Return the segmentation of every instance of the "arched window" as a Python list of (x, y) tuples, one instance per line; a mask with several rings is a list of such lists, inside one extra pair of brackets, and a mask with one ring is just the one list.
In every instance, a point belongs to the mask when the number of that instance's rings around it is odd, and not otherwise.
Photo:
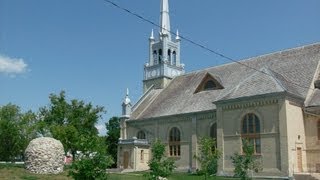
[(155, 49), (153, 52), (153, 60), (154, 64), (157, 64), (157, 51)]
[(146, 139), (146, 135), (145, 135), (144, 131), (139, 131), (137, 134), (137, 139)]
[(247, 140), (254, 146), (254, 150), (255, 154), (260, 154), (261, 152), (261, 148), (260, 129), (260, 121), (258, 117), (254, 114), (252, 113), (248, 113), (250, 114), (246, 114), (242, 120), (242, 128), (241, 135), (242, 139)]
[(169, 137), (169, 155), (172, 156), (179, 156), (181, 155), (180, 140), (181, 139), (180, 136), (180, 132), (178, 128), (174, 127), (170, 130)]
[(318, 120), (317, 124), (317, 128), (318, 140), (320, 140), (320, 120)]
[(175, 66), (177, 62), (176, 61), (176, 51), (173, 51), (172, 55), (173, 53), (173, 63)]
[(217, 124), (215, 123), (213, 124), (212, 125), (210, 129), (210, 137), (214, 139), (215, 141), (215, 147), (217, 147)]
[(168, 54), (168, 58), (169, 64), (172, 64), (171, 57), (171, 50), (169, 48), (167, 54)]
[(217, 87), (216, 83), (212, 80), (208, 80), (205, 84), (204, 86), (204, 90), (212, 90), (217, 88)]
[(159, 64), (160, 64), (162, 60), (162, 49), (159, 49), (159, 54), (158, 52), (159, 56), (158, 60)]

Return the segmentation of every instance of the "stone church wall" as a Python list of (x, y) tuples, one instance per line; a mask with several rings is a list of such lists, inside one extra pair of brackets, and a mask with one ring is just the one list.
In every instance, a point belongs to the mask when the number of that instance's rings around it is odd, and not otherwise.
[(159, 118), (150, 120), (145, 120), (128, 122), (127, 127), (128, 127), (127, 132), (129, 139), (137, 136), (137, 134), (141, 129), (146, 133), (146, 137), (151, 143), (155, 138), (159, 138), (166, 146), (166, 151), (169, 158), (169, 149), (168, 145), (169, 139), (169, 133), (172, 127), (176, 127), (180, 130), (181, 136), (181, 156), (177, 157), (172, 157), (175, 161), (176, 166), (181, 170), (196, 169), (199, 167), (196, 161), (193, 157), (194, 154), (197, 153), (198, 147), (197, 142), (198, 138), (210, 135), (210, 126), (215, 122), (214, 118), (215, 118), (213, 110), (210, 112), (204, 112), (196, 114), (172, 116)]
[(260, 136), (261, 142), (261, 154), (255, 156), (259, 158), (263, 167), (263, 171), (270, 173), (279, 174), (281, 170), (280, 167), (280, 159), (279, 134), (279, 114), (276, 112), (279, 112), (278, 100), (274, 99), (269, 99), (265, 98), (263, 99), (258, 99), (250, 101), (240, 101), (227, 104), (220, 105), (218, 112), (222, 114), (217, 114), (218, 118), (218, 137), (223, 139), (220, 142), (220, 148), (223, 152), (223, 158), (219, 164), (219, 170), (221, 170), (228, 174), (232, 174), (234, 167), (232, 163), (231, 156), (233, 156), (235, 152), (241, 152), (241, 126), (242, 120), (245, 115), (249, 113), (253, 113), (259, 118), (260, 122), (260, 126), (261, 132)]
[[(315, 172), (316, 165), (320, 163), (316, 157), (320, 148), (320, 142), (313, 140), (317, 138), (315, 121), (310, 120), (304, 121), (303, 111), (300, 106), (282, 97), (272, 96), (271, 97), (255, 98), (249, 100), (218, 104), (216, 111), (209, 111), (189, 114), (170, 116), (144, 120), (130, 121), (127, 122), (127, 138), (130, 139), (137, 136), (137, 134), (141, 129), (146, 133), (146, 137), (150, 143), (158, 137), (166, 146), (167, 155), (169, 156), (169, 149), (168, 145), (170, 128), (176, 127), (180, 130), (181, 136), (181, 156), (177, 157), (172, 157), (175, 161), (176, 166), (181, 170), (194, 170), (199, 168), (199, 164), (193, 157), (198, 151), (198, 141), (200, 137), (206, 136), (210, 136), (210, 128), (212, 124), (217, 123), (217, 135), (218, 149), (222, 151), (223, 155), (219, 163), (219, 172), (232, 175), (234, 167), (230, 158), (236, 152), (241, 152), (241, 125), (243, 117), (249, 113), (253, 113), (260, 119), (260, 125), (261, 153), (255, 156), (260, 159), (263, 170), (259, 175), (274, 175), (289, 176), (295, 172), (299, 172), (297, 161), (297, 147), (301, 148), (301, 161), (302, 171), (306, 171), (311, 168)], [(135, 166), (137, 170), (146, 168), (151, 155), (145, 155), (142, 162), (140, 162), (142, 148), (135, 151), (135, 158), (131, 157), (131, 167)], [(305, 128), (312, 130), (305, 132)], [(132, 164), (135, 160), (136, 165)]]

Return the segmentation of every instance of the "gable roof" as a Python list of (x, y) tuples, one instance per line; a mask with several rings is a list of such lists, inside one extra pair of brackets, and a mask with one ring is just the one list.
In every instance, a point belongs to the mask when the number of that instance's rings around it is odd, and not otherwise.
[[(149, 92), (158, 91), (153, 96), (152, 102), (148, 101), (147, 106), (138, 105), (134, 110), (130, 119), (144, 119), (156, 117), (197, 112), (202, 111), (214, 110), (217, 106), (212, 102), (260, 95), (272, 93), (287, 92), (305, 100), (308, 90), (299, 86), (310, 87), (315, 72), (320, 58), (320, 43), (310, 45), (296, 48), (256, 57), (240, 61), (244, 66), (238, 63), (231, 63), (213, 67), (189, 73), (181, 76), (175, 77), (167, 87), (162, 90), (152, 90)], [(214, 76), (219, 77), (219, 81), (223, 84), (224, 89), (209, 91), (204, 91), (194, 94), (197, 88), (208, 72)], [(257, 69), (263, 72), (259, 72), (254, 69)], [(252, 69), (245, 66), (253, 67)]]

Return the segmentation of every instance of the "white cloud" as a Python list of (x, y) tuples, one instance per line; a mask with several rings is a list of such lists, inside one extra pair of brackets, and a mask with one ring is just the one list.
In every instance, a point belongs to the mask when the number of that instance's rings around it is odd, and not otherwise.
[(9, 75), (16, 74), (21, 74), (26, 72), (27, 70), (27, 66), (28, 66), (24, 61), (23, 59), (19, 58), (11, 58), (0, 54), (0, 73), (9, 74)]
[(99, 132), (100, 135), (105, 135), (106, 133), (105, 125), (103, 124), (98, 124), (95, 126)]

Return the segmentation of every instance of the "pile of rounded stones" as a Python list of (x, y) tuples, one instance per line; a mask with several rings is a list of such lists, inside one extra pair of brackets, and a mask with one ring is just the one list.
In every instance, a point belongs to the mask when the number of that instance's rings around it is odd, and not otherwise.
[(41, 137), (39, 138), (33, 139), (29, 144), (25, 151), (25, 167), (28, 171), (39, 174), (57, 174), (63, 172), (64, 162), (64, 150), (63, 146), (61, 142), (55, 139), (47, 137)]

